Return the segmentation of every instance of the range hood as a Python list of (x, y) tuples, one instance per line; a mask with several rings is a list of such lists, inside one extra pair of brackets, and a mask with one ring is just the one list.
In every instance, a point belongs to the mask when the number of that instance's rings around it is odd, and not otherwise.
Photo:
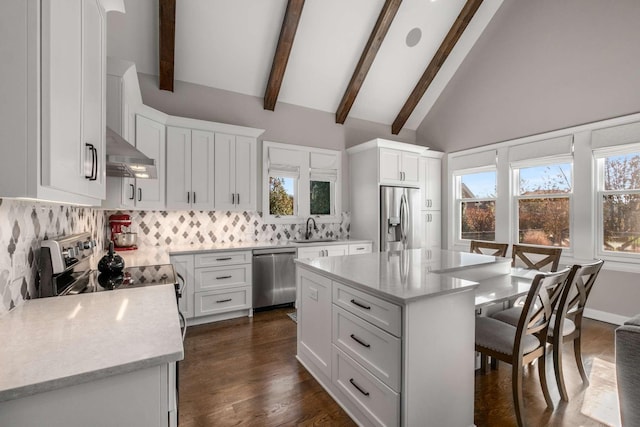
[(111, 176), (150, 179), (157, 179), (157, 173), (155, 160), (148, 157), (129, 143), (109, 127), (106, 127), (106, 175)]

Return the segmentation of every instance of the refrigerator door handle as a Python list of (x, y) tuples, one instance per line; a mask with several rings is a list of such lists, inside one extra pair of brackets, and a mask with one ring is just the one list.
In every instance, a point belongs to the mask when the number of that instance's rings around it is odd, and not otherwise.
[(406, 235), (408, 224), (408, 205), (406, 195), (403, 194), (401, 197), (400, 210), (400, 227), (401, 237), (403, 242), (403, 246), (407, 244), (407, 233)]

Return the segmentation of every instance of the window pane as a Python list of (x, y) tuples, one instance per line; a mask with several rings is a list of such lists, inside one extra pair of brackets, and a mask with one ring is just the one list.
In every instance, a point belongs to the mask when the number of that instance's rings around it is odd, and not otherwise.
[(571, 163), (549, 165), (523, 168), (519, 169), (519, 176), (520, 180), (519, 187), (519, 195), (526, 195), (547, 194), (570, 193), (572, 190), (572, 184)]
[(478, 240), (495, 241), (495, 201), (484, 201), (482, 202), (461, 202), (461, 239)]
[(569, 209), (570, 203), (569, 198), (544, 198), (519, 200), (518, 204), (519, 222), (519, 243), (552, 246), (569, 247), (570, 243), (569, 228), (570, 230)]
[(331, 214), (331, 183), (323, 181), (310, 181), (310, 214), (315, 215), (327, 215)]
[(636, 153), (632, 154), (607, 157), (605, 160), (604, 177), (605, 181), (604, 186), (605, 190), (615, 190), (640, 189), (640, 154)]
[(272, 215), (294, 215), (294, 200), (295, 196), (294, 189), (296, 180), (294, 178), (282, 177), (269, 177), (269, 213)]
[(461, 198), (466, 199), (489, 198), (496, 198), (496, 171), (491, 171), (489, 172), (485, 172), (463, 175), (460, 177), (461, 183)]
[(608, 251), (631, 252), (640, 253), (640, 195), (636, 194), (629, 195), (607, 195), (603, 197), (603, 214), (604, 250)]

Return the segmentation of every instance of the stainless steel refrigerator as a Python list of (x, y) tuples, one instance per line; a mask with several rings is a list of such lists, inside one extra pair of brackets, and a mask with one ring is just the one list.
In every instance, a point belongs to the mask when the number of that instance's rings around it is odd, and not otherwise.
[(421, 247), (420, 204), (420, 190), (416, 188), (412, 188), (385, 186), (380, 186), (380, 251), (394, 251), (406, 249), (416, 249)]

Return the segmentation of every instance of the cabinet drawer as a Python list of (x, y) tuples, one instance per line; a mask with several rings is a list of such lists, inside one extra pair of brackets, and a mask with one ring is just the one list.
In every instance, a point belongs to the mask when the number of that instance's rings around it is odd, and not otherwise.
[(400, 395), (392, 390), (372, 375), (365, 369), (339, 349), (333, 346), (333, 360), (332, 381), (336, 387), (364, 413), (374, 426), (398, 426), (400, 422)]
[(251, 306), (251, 287), (244, 287), (242, 288), (226, 289), (195, 293), (195, 316), (202, 316), (250, 308)]
[(229, 265), (244, 264), (250, 264), (252, 260), (252, 253), (249, 251), (243, 251), (241, 252), (220, 252), (200, 254), (195, 254), (195, 268)]
[(337, 306), (333, 304), (333, 323), (332, 340), (335, 345), (358, 362), (379, 379), (396, 392), (400, 392), (401, 372), (401, 340)]
[(231, 265), (233, 266), (221, 267), (199, 268), (195, 269), (195, 291), (205, 291), (223, 287), (242, 286), (251, 285), (251, 265)]
[(400, 306), (383, 300), (374, 296), (352, 288), (338, 282), (334, 282), (333, 293), (333, 303), (369, 322), (398, 337), (401, 337), (402, 323), (402, 311)]
[(370, 253), (372, 252), (372, 243), (365, 243), (361, 244), (350, 244), (349, 246), (349, 250), (348, 254), (351, 255), (355, 254)]

